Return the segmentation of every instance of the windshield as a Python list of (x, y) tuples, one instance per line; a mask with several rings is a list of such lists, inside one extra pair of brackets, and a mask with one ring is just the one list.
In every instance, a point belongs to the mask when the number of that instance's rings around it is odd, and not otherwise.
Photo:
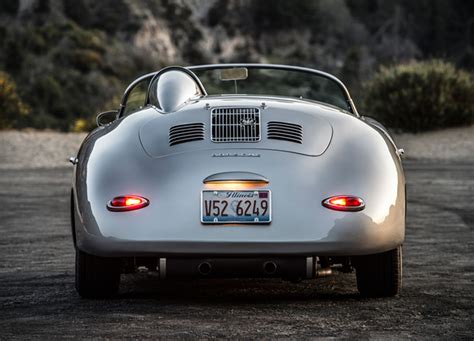
[(225, 77), (225, 73), (232, 70), (232, 67), (219, 68), (210, 66), (206, 67), (189, 67), (198, 77), (209, 95), (238, 94), (282, 96), (313, 100), (329, 104), (348, 111), (352, 111), (347, 99), (345, 91), (337, 81), (324, 74), (319, 74), (298, 69), (272, 68), (267, 68), (259, 66), (253, 67), (246, 65), (233, 67), (240, 76), (233, 77)]

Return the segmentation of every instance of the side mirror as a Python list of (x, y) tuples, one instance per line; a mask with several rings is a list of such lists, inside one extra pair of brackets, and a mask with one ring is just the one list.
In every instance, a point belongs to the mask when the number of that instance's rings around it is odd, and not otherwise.
[(98, 126), (103, 126), (113, 122), (117, 118), (118, 110), (110, 110), (112, 111), (107, 111), (99, 113), (96, 118), (97, 127)]

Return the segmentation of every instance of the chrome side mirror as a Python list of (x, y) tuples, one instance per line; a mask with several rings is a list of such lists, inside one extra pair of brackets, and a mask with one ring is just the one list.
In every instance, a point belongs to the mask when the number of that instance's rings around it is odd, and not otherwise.
[(109, 110), (111, 111), (107, 111), (99, 113), (96, 117), (96, 120), (97, 126), (103, 126), (111, 123), (117, 119), (118, 111), (119, 110)]
[(396, 150), (396, 154), (401, 158), (403, 157), (405, 153), (404, 149), (400, 148)]

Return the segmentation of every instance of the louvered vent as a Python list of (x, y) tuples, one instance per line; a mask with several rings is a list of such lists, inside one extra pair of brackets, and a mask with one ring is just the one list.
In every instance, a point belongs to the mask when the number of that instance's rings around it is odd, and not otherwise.
[(171, 127), (169, 131), (169, 145), (171, 146), (183, 143), (201, 140), (204, 140), (204, 123), (191, 123), (189, 124), (184, 124)]
[(270, 121), (267, 126), (267, 138), (270, 139), (282, 140), (295, 143), (302, 144), (303, 140), (303, 133), (301, 125), (290, 123), (284, 122)]
[(211, 112), (211, 140), (214, 142), (256, 142), (260, 141), (260, 132), (261, 128), (260, 123), (260, 110), (257, 108), (214, 108)]

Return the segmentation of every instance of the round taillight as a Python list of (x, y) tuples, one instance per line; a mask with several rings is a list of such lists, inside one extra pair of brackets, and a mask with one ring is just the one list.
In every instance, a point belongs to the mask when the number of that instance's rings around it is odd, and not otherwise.
[(143, 208), (149, 205), (149, 200), (145, 198), (140, 196), (130, 195), (121, 196), (115, 197), (107, 204), (107, 208), (111, 211), (129, 211)]
[(340, 195), (336, 196), (332, 196), (322, 201), (322, 205), (327, 208), (340, 211), (359, 211), (364, 209), (365, 205), (364, 200), (360, 198), (355, 196), (345, 195)]

